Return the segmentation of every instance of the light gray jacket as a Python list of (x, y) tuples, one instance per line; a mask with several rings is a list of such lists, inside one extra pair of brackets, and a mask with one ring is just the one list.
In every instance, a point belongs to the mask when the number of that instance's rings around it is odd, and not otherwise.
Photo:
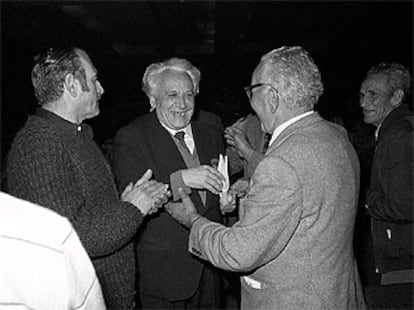
[(233, 226), (229, 228), (202, 218), (195, 223), (191, 230), (189, 245), (190, 252), (211, 262), (219, 268), (246, 273), (247, 277), (241, 277), (242, 298), (241, 309), (352, 309), (365, 307), (359, 278), (353, 253), (352, 242), (359, 190), (359, 161), (344, 129), (323, 119), (316, 112), (301, 119), (284, 130), (269, 148), (264, 159), (258, 165), (250, 181), (250, 191), (240, 204), (239, 221)]

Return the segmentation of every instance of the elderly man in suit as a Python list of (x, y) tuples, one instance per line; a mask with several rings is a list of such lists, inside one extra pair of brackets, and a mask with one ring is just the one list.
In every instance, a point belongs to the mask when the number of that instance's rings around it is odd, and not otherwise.
[(252, 107), (260, 118), (262, 127), (268, 133), (272, 134), (268, 150), (251, 177), (249, 192), (241, 202), (238, 222), (230, 228), (210, 221), (196, 211), (184, 191), (180, 191), (184, 202), (166, 205), (168, 211), (183, 225), (190, 228), (189, 252), (221, 268), (246, 273), (241, 279), (241, 309), (352, 309), (365, 307), (353, 252), (352, 243), (355, 216), (357, 208), (359, 187), (359, 163), (355, 152), (347, 137), (344, 128), (323, 119), (312, 109), (323, 91), (320, 73), (309, 54), (303, 48), (295, 46), (276, 49), (264, 55), (252, 75), (252, 84), (246, 88)]
[[(195, 97), (198, 92), (200, 77), (200, 71), (185, 59), (173, 58), (148, 66), (143, 77), (143, 88), (149, 99), (152, 112), (140, 117), (118, 131), (114, 141), (113, 158), (113, 170), (121, 192), (128, 183), (136, 180), (148, 167), (152, 169), (155, 178), (169, 184), (175, 199), (179, 199), (178, 188), (184, 188), (200, 214), (215, 222), (222, 222), (218, 196), (223, 186), (224, 178), (217, 170), (209, 165), (210, 161), (224, 152), (223, 127), (218, 116), (201, 110), (195, 113)], [(208, 308), (213, 309), (219, 308), (220, 279), (214, 268), (193, 256), (187, 250), (189, 231), (178, 223), (164, 211), (148, 220), (147, 225), (143, 228), (136, 241), (138, 269), (138, 286), (141, 308), (146, 309)]]

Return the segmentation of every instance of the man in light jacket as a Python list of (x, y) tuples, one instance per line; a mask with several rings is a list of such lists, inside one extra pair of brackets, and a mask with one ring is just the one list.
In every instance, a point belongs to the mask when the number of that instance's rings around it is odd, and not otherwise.
[(171, 204), (166, 208), (179, 222), (190, 228), (189, 251), (223, 269), (246, 273), (241, 279), (241, 309), (352, 309), (365, 307), (353, 251), (352, 243), (355, 217), (357, 209), (359, 189), (359, 161), (343, 127), (324, 120), (313, 108), (323, 90), (320, 73), (309, 54), (301, 47), (295, 46), (276, 49), (264, 55), (252, 75), (252, 84), (245, 88), (252, 107), (260, 118), (262, 129), (272, 135), (265, 157), (260, 161), (251, 178), (247, 195), (241, 202), (239, 210), (239, 221), (231, 227), (211, 222), (197, 213), (182, 190), (183, 203)]

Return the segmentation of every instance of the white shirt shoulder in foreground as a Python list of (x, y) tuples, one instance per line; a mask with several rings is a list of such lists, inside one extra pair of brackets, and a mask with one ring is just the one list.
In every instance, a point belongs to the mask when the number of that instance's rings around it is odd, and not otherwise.
[(0, 193), (0, 309), (40, 309), (44, 310), (69, 309), (106, 309), (100, 285), (93, 266), (75, 231), (67, 219), (50, 210), (1, 192)]

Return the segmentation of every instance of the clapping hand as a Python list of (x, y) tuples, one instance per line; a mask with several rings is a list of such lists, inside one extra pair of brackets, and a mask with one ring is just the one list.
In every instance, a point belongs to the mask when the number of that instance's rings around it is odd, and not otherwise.
[(152, 170), (148, 169), (140, 179), (134, 184), (131, 182), (125, 189), (121, 195), (121, 200), (129, 202), (136, 206), (140, 210), (143, 215), (151, 214), (157, 211), (161, 206), (168, 201), (168, 198), (172, 195), (168, 189), (168, 185), (158, 182), (154, 180), (150, 180), (152, 176)]

